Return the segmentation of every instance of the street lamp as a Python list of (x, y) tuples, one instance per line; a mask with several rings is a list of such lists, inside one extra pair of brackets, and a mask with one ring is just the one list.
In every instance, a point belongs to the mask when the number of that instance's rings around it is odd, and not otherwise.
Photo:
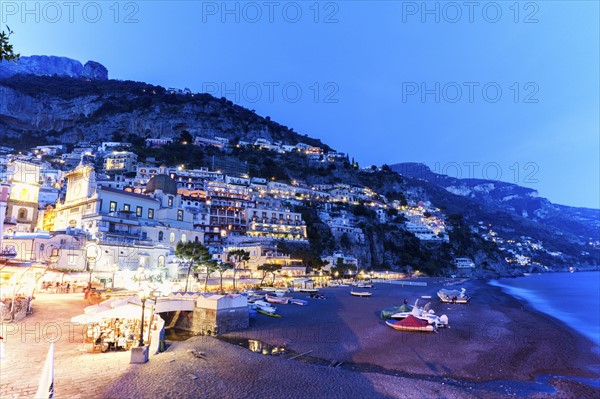
[(140, 290), (139, 295), (139, 297), (142, 303), (141, 327), (140, 330), (139, 347), (143, 347), (144, 345), (144, 321), (145, 303), (148, 297), (149, 293), (145, 290)]

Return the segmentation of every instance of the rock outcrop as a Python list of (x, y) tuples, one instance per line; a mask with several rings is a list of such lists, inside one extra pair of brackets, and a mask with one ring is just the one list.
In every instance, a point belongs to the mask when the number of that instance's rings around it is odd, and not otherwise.
[(104, 66), (94, 61), (88, 61), (84, 67), (81, 62), (70, 58), (55, 56), (44, 56), (34, 55), (21, 57), (17, 62), (4, 62), (0, 63), (0, 78), (6, 78), (18, 74), (26, 74), (42, 76), (46, 76), (83, 77), (91, 79), (102, 80), (108, 79), (108, 71)]
[(84, 66), (81, 76), (84, 77), (95, 80), (108, 80), (108, 70), (101, 64), (97, 62), (93, 61), (88, 61)]

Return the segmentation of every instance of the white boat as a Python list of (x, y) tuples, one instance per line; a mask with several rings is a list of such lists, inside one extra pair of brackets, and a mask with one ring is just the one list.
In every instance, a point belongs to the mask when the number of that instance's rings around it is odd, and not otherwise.
[(358, 285), (357, 283), (357, 288), (374, 288), (373, 284), (369, 283), (359, 283)]
[(423, 308), (418, 308), (418, 298), (411, 312), (401, 312), (393, 314), (390, 317), (391, 319), (400, 320), (407, 318), (408, 316), (412, 316), (418, 319), (423, 320), (438, 327), (448, 327), (448, 317), (445, 315), (437, 316), (433, 310), (429, 309), (430, 303), (426, 304)]
[(461, 288), (461, 291), (455, 290), (440, 289), (437, 293), (438, 296), (442, 302), (447, 303), (468, 304), (471, 298), (466, 294), (466, 290), (463, 288)]
[(304, 306), (308, 305), (308, 301), (302, 300), (303, 299), (290, 298), (289, 301), (289, 303), (295, 304), (297, 305)]
[(351, 291), (350, 294), (354, 296), (361, 297), (371, 297), (372, 295), (372, 293), (364, 291)]
[(253, 304), (259, 309), (265, 311), (263, 312), (271, 313), (275, 313), (276, 309), (276, 307), (271, 306), (271, 304), (267, 302), (260, 300), (257, 301)]

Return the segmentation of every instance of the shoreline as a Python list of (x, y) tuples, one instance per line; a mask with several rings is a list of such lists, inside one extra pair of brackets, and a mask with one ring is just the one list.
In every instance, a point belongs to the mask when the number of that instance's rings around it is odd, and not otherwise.
[[(491, 280), (486, 280), (488, 285), (498, 288), (506, 295), (510, 296), (520, 303), (524, 306), (528, 306), (530, 312), (535, 312), (541, 317), (545, 317), (558, 323), (559, 327), (570, 331), (579, 336), (580, 339), (588, 342), (590, 346), (590, 350), (599, 355), (600, 355), (600, 342), (596, 342), (590, 337), (579, 330), (574, 328), (564, 320), (549, 313), (545, 312), (534, 305), (531, 301), (526, 298), (522, 298), (515, 294), (508, 292), (511, 287), (508, 287), (493, 283), (494, 281), (498, 281), (498, 279), (493, 279)], [(598, 364), (598, 370), (600, 373), (600, 364)]]

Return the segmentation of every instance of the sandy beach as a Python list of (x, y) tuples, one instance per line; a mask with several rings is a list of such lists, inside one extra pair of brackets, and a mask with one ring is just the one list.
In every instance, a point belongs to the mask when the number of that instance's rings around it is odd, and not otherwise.
[[(106, 397), (115, 398), (126, 396), (155, 397), (216, 397), (367, 398), (495, 398), (516, 397), (539, 398), (592, 398), (600, 396), (600, 390), (564, 376), (597, 381), (600, 357), (592, 350), (592, 343), (560, 322), (538, 312), (483, 281), (469, 281), (463, 285), (474, 298), (470, 305), (441, 304), (434, 293), (443, 285), (442, 280), (428, 280), (428, 287), (377, 284), (371, 298), (353, 298), (346, 287), (322, 289), (326, 300), (308, 298), (309, 306), (279, 305), (278, 312), (284, 317), (275, 318), (259, 315), (252, 320), (250, 329), (225, 335), (225, 341), (207, 337), (195, 337), (183, 342), (174, 342), (166, 353), (156, 356), (146, 365), (134, 367), (106, 392)], [(432, 306), (436, 313), (449, 315), (450, 327), (436, 334), (397, 332), (386, 326), (378, 317), (381, 308), (401, 304), (405, 298), (412, 303), (423, 295), (431, 295)], [(277, 357), (255, 353), (241, 346), (248, 338), (287, 348), (288, 352)], [(306, 294), (295, 294), (302, 299)], [(201, 351), (202, 357), (193, 356)]]
[[(471, 305), (441, 304), (434, 293), (444, 284), (439, 280), (428, 280), (428, 287), (377, 284), (371, 298), (351, 297), (348, 287), (322, 289), (326, 300), (308, 298), (309, 306), (279, 305), (280, 319), (261, 315), (252, 319), (250, 329), (227, 334), (223, 338), (195, 337), (179, 342), (170, 342), (166, 352), (152, 356), (147, 364), (131, 365), (127, 353), (93, 354), (86, 351), (79, 340), (60, 340), (57, 344), (55, 383), (57, 397), (140, 398), (324, 398), (533, 398), (600, 398), (600, 389), (581, 382), (595, 380), (598, 385), (600, 358), (590, 341), (558, 321), (538, 312), (483, 281), (469, 281), (463, 285), (473, 297)], [(0, 363), (0, 397), (32, 397), (47, 348), (47, 343), (9, 336), (8, 357)], [(411, 303), (423, 295), (431, 295), (432, 308), (439, 314), (447, 314), (451, 326), (436, 333), (415, 333), (394, 331), (379, 320), (379, 311), (388, 306), (401, 304), (405, 298)], [(248, 338), (279, 346), (285, 345), (287, 351), (277, 356), (255, 353), (244, 347)], [(47, 298), (48, 303), (65, 303), (60, 317), (66, 320), (81, 310), (84, 301), (75, 296), (66, 302)], [(41, 309), (28, 323), (43, 322), (53, 314)], [(300, 298), (306, 299), (306, 294), (294, 294)]]

